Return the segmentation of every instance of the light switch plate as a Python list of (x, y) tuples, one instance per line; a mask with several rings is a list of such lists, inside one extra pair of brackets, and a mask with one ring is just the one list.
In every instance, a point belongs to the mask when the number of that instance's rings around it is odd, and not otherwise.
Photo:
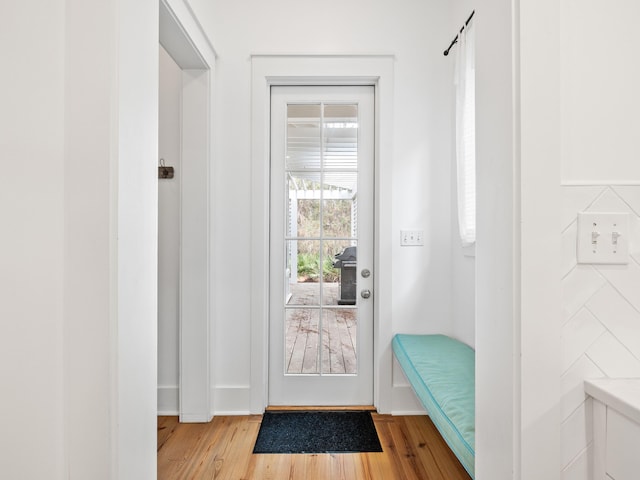
[(577, 262), (583, 264), (627, 264), (629, 260), (628, 250), (629, 224), (629, 213), (579, 212), (578, 219)]
[(424, 245), (424, 234), (423, 230), (401, 230), (401, 234), (400, 245), (403, 246), (420, 246)]

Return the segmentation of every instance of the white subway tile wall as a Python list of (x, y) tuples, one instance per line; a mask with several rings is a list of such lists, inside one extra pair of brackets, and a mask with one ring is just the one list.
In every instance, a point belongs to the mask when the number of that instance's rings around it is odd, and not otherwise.
[[(587, 186), (563, 186), (562, 225), (562, 299), (563, 323), (561, 331), (562, 339), (562, 444), (563, 480), (588, 480), (589, 456), (592, 440), (591, 402), (584, 393), (582, 381), (587, 378), (612, 377), (640, 377), (640, 186), (620, 186), (591, 185)], [(609, 212), (630, 212), (630, 257), (628, 265), (578, 265), (576, 258), (576, 224), (578, 211)]]

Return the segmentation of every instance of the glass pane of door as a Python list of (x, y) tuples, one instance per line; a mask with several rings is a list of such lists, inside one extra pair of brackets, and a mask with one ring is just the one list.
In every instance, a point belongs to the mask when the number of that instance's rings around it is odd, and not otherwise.
[(286, 113), (287, 120), (284, 183), (287, 194), (286, 208), (285, 258), (284, 341), (285, 349), (284, 374), (289, 375), (354, 375), (358, 373), (357, 348), (357, 334), (358, 312), (356, 304), (357, 274), (358, 105), (325, 103), (299, 104), (287, 104)]

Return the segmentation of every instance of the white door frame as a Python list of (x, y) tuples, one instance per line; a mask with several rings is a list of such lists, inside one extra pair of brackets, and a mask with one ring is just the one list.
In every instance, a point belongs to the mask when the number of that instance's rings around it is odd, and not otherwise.
[(267, 405), (268, 398), (269, 300), (269, 255), (270, 97), (270, 86), (275, 85), (373, 85), (375, 89), (375, 194), (374, 269), (376, 273), (374, 285), (375, 304), (374, 309), (374, 404), (381, 413), (391, 412), (392, 366), (391, 269), (392, 227), (392, 181), (393, 69), (394, 57), (387, 55), (356, 56), (298, 55), (253, 55), (252, 60), (252, 81), (251, 224), (252, 228), (251, 249), (251, 372), (251, 413), (261, 414)]
[(181, 422), (207, 422), (212, 419), (211, 390), (211, 325), (209, 299), (213, 297), (210, 288), (211, 267), (210, 254), (210, 187), (213, 183), (210, 170), (213, 108), (212, 80), (216, 54), (189, 6), (184, 0), (161, 0), (159, 14), (159, 35), (161, 44), (182, 70), (181, 166), (180, 231), (179, 353), (179, 371), (178, 410)]

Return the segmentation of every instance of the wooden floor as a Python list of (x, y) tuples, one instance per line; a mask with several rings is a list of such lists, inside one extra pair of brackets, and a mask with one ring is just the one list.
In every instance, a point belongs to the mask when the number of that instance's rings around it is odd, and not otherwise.
[(323, 283), (323, 296), (322, 322), (320, 324), (320, 308), (311, 308), (320, 306), (320, 287), (318, 283), (300, 283), (290, 285), (291, 295), (287, 305), (296, 307), (286, 309), (285, 331), (286, 339), (286, 366), (288, 374), (357, 374), (357, 310), (353, 307), (338, 307), (339, 287), (337, 283)]
[(339, 454), (252, 454), (262, 416), (217, 416), (208, 424), (179, 424), (176, 417), (158, 417), (158, 480), (165, 480), (268, 480), (361, 480), (368, 479), (391, 480), (470, 480), (469, 476), (448, 448), (427, 416), (390, 416), (373, 413), (374, 422), (383, 448), (383, 453)]

